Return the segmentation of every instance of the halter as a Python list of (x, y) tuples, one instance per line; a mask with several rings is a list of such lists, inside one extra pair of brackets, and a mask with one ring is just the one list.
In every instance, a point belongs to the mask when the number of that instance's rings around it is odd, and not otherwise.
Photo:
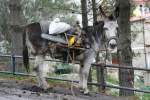
[(112, 40), (116, 40), (117, 44), (118, 42), (118, 31), (120, 30), (117, 30), (116, 36), (112, 36), (109, 38), (107, 38), (106, 34), (103, 30), (102, 35), (102, 42), (104, 42), (105, 46), (108, 47), (110, 41)]
[(114, 39), (114, 41), (115, 39), (118, 44), (118, 38), (116, 36), (112, 36), (114, 37), (110, 37), (109, 40), (108, 38), (106, 42), (107, 44), (108, 47), (109, 42)]

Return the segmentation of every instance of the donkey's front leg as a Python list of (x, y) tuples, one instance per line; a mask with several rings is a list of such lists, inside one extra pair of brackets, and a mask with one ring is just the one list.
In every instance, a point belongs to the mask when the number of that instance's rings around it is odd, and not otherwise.
[[(83, 66), (81, 65), (80, 64), (79, 76), (79, 85), (80, 89), (84, 88), (83, 87), (83, 73), (82, 75), (83, 70)], [(83, 92), (82, 91), (82, 90), (79, 91)]]
[(44, 56), (40, 55), (38, 55), (37, 57), (36, 55), (35, 62), (35, 68), (36, 66), (35, 70), (37, 78), (39, 85), (39, 87), (45, 89), (45, 90), (49, 88), (49, 86), (45, 78), (46, 76), (44, 75), (46, 75), (44, 71), (44, 67), (43, 69), (44, 65), (43, 67), (44, 63)]
[(89, 65), (87, 66), (82, 68), (80, 78), (80, 85), (81, 85), (83, 90), (80, 91), (84, 93), (84, 94), (88, 94), (89, 92), (87, 85), (89, 73), (90, 66)]
[(88, 78), (91, 65), (94, 61), (95, 57), (95, 52), (92, 50), (90, 50), (85, 53), (85, 57), (82, 70), (81, 69), (82, 79), (82, 83), (83, 81), (82, 86), (84, 87), (82, 87), (84, 91), (84, 94), (88, 94), (89, 92), (87, 84), (88, 84)]

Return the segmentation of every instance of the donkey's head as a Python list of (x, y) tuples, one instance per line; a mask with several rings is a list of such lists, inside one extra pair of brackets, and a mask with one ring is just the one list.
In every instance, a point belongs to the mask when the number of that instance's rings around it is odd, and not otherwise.
[(103, 26), (105, 35), (107, 42), (107, 47), (111, 49), (115, 49), (117, 46), (117, 38), (118, 34), (117, 36), (118, 31), (117, 33), (118, 27), (117, 21), (111, 18), (108, 18), (108, 19), (104, 21), (104, 28)]
[(103, 20), (104, 22), (104, 31), (107, 42), (107, 48), (111, 49), (115, 49), (117, 46), (117, 31), (118, 29), (117, 18), (119, 15), (119, 5), (117, 1), (118, 0), (102, 0), (100, 5), (99, 8), (99, 17), (98, 15), (99, 20)]

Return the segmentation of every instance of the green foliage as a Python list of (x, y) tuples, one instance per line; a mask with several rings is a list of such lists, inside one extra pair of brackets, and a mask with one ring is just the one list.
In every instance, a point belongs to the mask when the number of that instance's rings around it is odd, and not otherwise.
[(136, 7), (135, 2), (132, 0), (130, 1), (131, 5), (130, 3), (131, 8), (130, 13), (132, 17), (133, 15), (133, 11)]
[(56, 64), (55, 69), (55, 73), (58, 74), (65, 74), (73, 72), (72, 71), (72, 66), (71, 66), (68, 64), (63, 63), (61, 64)]
[(112, 89), (108, 91), (112, 91), (111, 95), (114, 96), (119, 96), (119, 90), (113, 89)]
[(7, 39), (9, 42), (10, 40), (10, 36), (6, 33), (9, 31), (7, 31), (9, 28), (7, 24), (8, 24), (8, 17), (9, 13), (8, 6), (8, 1), (6, 0), (0, 0), (0, 34), (3, 34), (6, 40)]
[(7, 73), (0, 73), (0, 78), (9, 78), (17, 80), (24, 80), (28, 78), (29, 77), (18, 75), (14, 75), (10, 73), (11, 74)]
[(148, 94), (144, 93), (146, 94), (143, 94), (141, 100), (150, 100), (150, 94), (146, 93)]
[(3, 54), (10, 54), (11, 51), (9, 50), (11, 50), (10, 45), (10, 43), (8, 41), (4, 40), (0, 42), (0, 53)]
[(140, 99), (138, 100), (150, 100), (150, 94), (146, 93), (137, 93), (134, 95)]
[(107, 75), (107, 81), (112, 84), (116, 84), (114, 85), (119, 84), (119, 81), (112, 76), (111, 75)]
[(69, 16), (63, 17), (59, 20), (66, 22), (71, 25), (75, 25), (75, 23), (77, 20), (76, 21), (76, 16), (74, 15), (69, 15), (71, 16), (67, 15)]
[(22, 3), (24, 11), (24, 14), (26, 18), (28, 23), (29, 23), (42, 20), (51, 20), (56, 17), (58, 17), (62, 18), (66, 21), (68, 19), (70, 23), (70, 18), (71, 20), (73, 19), (77, 19), (73, 16), (71, 16), (71, 13), (73, 9), (77, 9), (80, 7), (74, 6), (75, 5), (71, 2), (69, 2), (65, 0), (32, 0), (34, 1), (28, 0), (23, 0)]

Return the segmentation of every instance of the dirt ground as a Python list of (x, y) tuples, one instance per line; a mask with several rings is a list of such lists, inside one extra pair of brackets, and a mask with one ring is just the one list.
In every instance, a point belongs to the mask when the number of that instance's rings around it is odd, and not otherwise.
[(51, 89), (47, 92), (35, 92), (33, 88), (33, 92), (31, 89), (31, 87), (34, 88), (33, 83), (31, 83), (28, 81), (23, 81), (19, 82), (15, 80), (4, 79), (0, 79), (0, 100), (131, 100), (133, 99), (123, 98), (122, 98), (110, 96), (103, 94), (91, 93), (88, 95), (83, 95), (83, 94), (79, 92), (79, 90), (74, 88), (72, 93), (71, 89), (62, 87), (58, 87), (56, 86)]

